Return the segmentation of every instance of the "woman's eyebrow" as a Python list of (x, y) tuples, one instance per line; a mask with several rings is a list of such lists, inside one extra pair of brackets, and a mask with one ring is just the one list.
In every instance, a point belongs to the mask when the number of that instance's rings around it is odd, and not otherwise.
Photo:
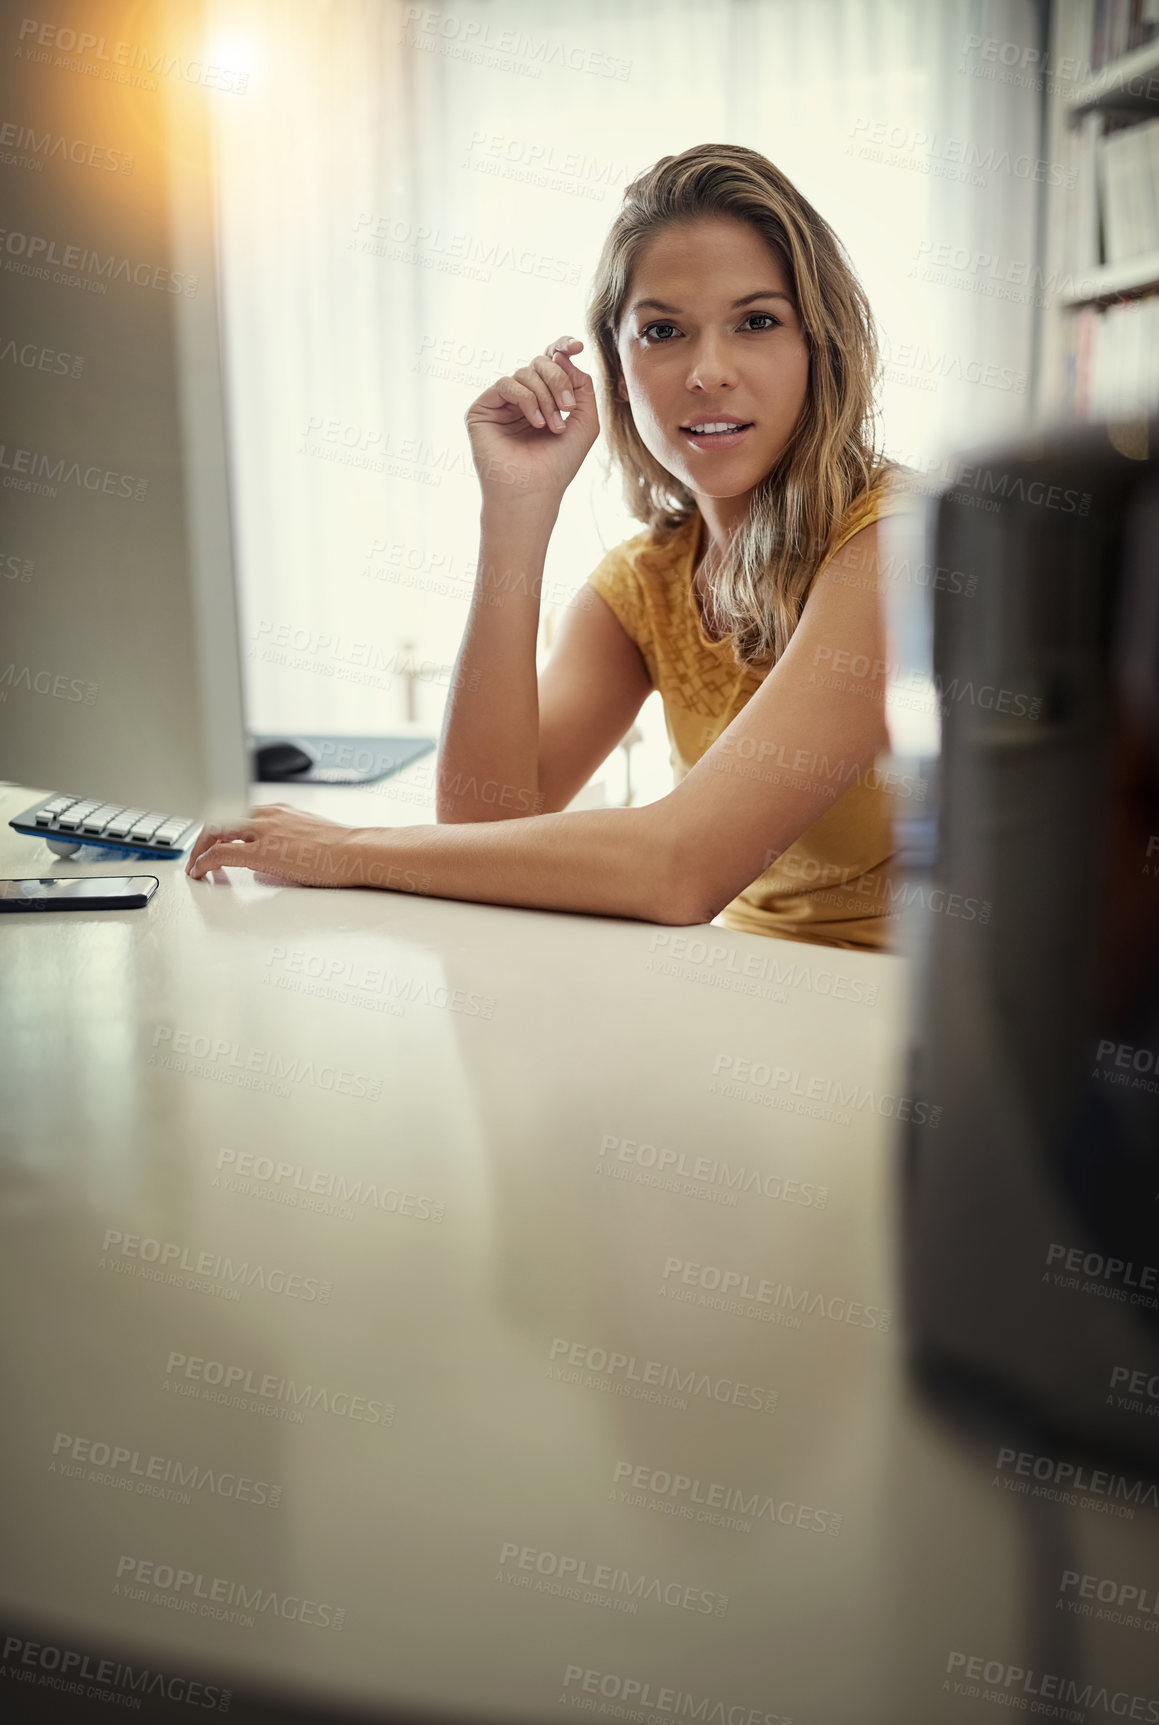
[[(755, 300), (766, 298), (782, 299), (792, 306), (791, 296), (779, 290), (759, 290), (733, 302), (729, 309), (737, 309)], [(646, 307), (669, 313), (678, 313), (679, 308), (651, 298), (646, 298), (636, 301), (631, 310), (632, 314)]]

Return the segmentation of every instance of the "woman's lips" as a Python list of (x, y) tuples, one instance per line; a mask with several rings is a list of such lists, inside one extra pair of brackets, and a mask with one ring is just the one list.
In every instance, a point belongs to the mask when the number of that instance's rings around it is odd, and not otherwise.
[(707, 433), (697, 433), (681, 428), (681, 434), (690, 444), (699, 449), (728, 449), (736, 446), (753, 427), (752, 422), (729, 432)]

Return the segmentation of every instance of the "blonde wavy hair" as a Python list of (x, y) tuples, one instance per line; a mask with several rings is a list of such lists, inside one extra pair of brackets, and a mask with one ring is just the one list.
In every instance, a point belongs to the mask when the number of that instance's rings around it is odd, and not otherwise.
[(709, 583), (712, 618), (742, 666), (776, 662), (784, 652), (842, 517), (855, 500), (900, 467), (876, 450), (875, 394), (880, 368), (877, 332), (869, 302), (835, 232), (773, 163), (753, 149), (729, 144), (703, 144), (661, 159), (628, 185), (598, 261), (586, 307), (588, 333), (599, 358), (597, 385), (610, 465), (619, 466), (629, 513), (652, 529), (657, 551), (699, 511), (694, 494), (654, 458), (640, 439), (629, 404), (616, 394), (621, 372), (617, 340), (635, 265), (645, 245), (662, 229), (697, 218), (730, 216), (751, 224), (781, 262), (797, 306), (809, 352), (807, 396), (786, 448), (755, 489), (745, 522), (733, 533), (728, 552)]

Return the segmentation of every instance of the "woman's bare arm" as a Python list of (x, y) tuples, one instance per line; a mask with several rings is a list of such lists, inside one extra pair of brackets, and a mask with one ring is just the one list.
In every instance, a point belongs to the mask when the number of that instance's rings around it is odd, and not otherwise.
[(584, 343), (565, 336), (511, 376), (503, 376), (472, 403), (464, 416), (481, 485), (480, 552), (474, 592), (445, 714), (439, 749), (436, 812), (439, 823), (475, 823), (538, 814), (545, 806), (541, 776), (541, 723), (536, 658), (541, 589), (547, 550), (563, 496), (599, 432), (593, 380), (575, 366), (572, 356)]
[(539, 783), (543, 809), (549, 812), (564, 811), (629, 730), (652, 688), (650, 673), (640, 651), (604, 598), (592, 586), (584, 586), (566, 610), (549, 660), (539, 679)]
[[(874, 524), (855, 535), (816, 580), (789, 648), (741, 712), (672, 793), (645, 807), (555, 813), (457, 828), (352, 829), (346, 843), (347, 879), (384, 879), (383, 869), (405, 869), (429, 896), (630, 917), (653, 922), (688, 924), (707, 922), (831, 807), (853, 773), (869, 766), (889, 740), (885, 717), (886, 651), (877, 569), (878, 525)], [(857, 583), (840, 581), (843, 567), (860, 571)], [(842, 668), (865, 660), (868, 670), (855, 676)], [(844, 782), (830, 773), (835, 761), (847, 771)]]
[[(586, 584), (566, 608), (548, 663), (536, 677), (537, 597), (521, 591), (503, 592), (502, 606), (491, 606), (481, 583), (477, 588), (456, 666), (440, 748), (437, 814), (441, 823), (474, 822), (563, 810), (626, 734), (652, 688), (641, 652), (600, 594)], [(484, 529), (482, 546), (496, 558), (490, 569), (525, 569), (537, 585), (549, 530), (538, 513), (509, 516)]]
[(852, 536), (817, 577), (785, 653), (735, 719), (663, 803), (704, 921), (708, 922), (832, 807), (890, 745), (886, 708), (889, 663), (880, 567), (883, 524), (876, 521)]
[(787, 652), (731, 724), (671, 794), (641, 808), (561, 812), (496, 821), (401, 828), (348, 828), (278, 805), (263, 806), (225, 829), (205, 829), (192, 848), (186, 871), (195, 878), (218, 868), (245, 866), (319, 886), (366, 885), (468, 901), (628, 917), (649, 922), (686, 925), (707, 922), (831, 807), (856, 772), (871, 765), (888, 739), (884, 698), (888, 672), (877, 568), (877, 524), (856, 535), (815, 582)]
[(479, 562), (473, 596), (445, 710), (438, 756), (437, 818), (440, 823), (489, 821), (539, 813), (539, 710), (536, 663), (541, 587), (547, 549), (559, 509), (550, 498), (534, 496), (482, 507)]

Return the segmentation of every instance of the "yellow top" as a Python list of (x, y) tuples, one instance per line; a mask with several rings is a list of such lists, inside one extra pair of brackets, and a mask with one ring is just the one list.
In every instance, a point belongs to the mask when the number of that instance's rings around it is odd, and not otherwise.
[[(649, 529), (611, 549), (588, 578), (638, 647), (663, 702), (676, 784), (715, 742), (762, 683), (765, 672), (737, 665), (729, 639), (715, 640), (705, 632), (693, 584), (701, 518), (697, 512), (661, 548)], [(892, 923), (893, 794), (873, 769), (849, 772), (841, 761), (829, 766), (851, 785), (778, 859), (721, 911), (719, 922), (730, 929), (859, 950), (891, 950)], [(890, 486), (888, 479), (854, 501), (834, 542), (830, 557), (858, 530), (905, 505), (905, 496)], [(763, 783), (794, 784), (792, 764), (773, 757), (748, 770)], [(730, 770), (744, 775), (746, 763), (734, 756)]]

